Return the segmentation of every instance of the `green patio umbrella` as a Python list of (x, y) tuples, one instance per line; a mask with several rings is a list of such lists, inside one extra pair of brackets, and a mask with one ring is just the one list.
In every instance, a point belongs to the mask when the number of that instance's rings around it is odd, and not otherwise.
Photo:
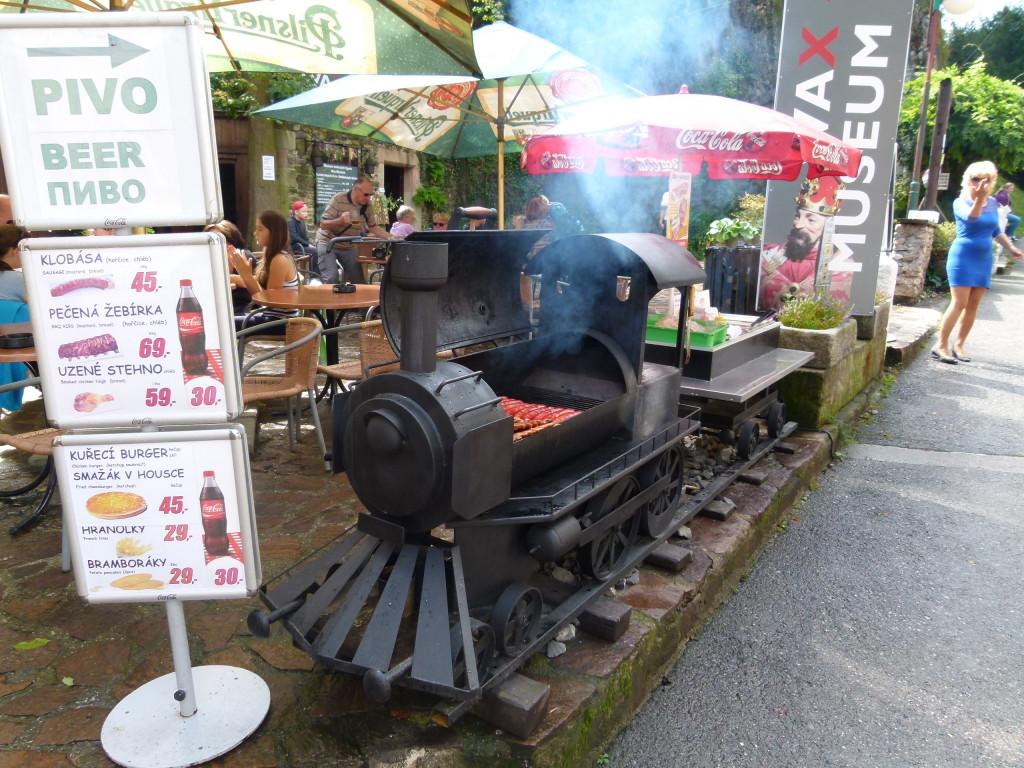
[(330, 4), (317, 0), (200, 0), (196, 2), (165, 0), (0, 0), (0, 15), (43, 12), (184, 12), (194, 15), (204, 28), (209, 71), (286, 71), (319, 74), (369, 74), (381, 72), (480, 75), (473, 49), (472, 20), (465, 0), (331, 0)]
[(498, 155), (498, 223), (504, 222), (504, 152), (508, 148), (518, 152), (528, 136), (556, 123), (560, 111), (606, 95), (628, 96), (641, 94), (597, 72), (586, 61), (545, 40), (501, 21), (474, 31), (473, 42), (483, 79), (443, 75), (405, 75), (347, 76), (257, 111), (253, 114), (308, 126), (313, 126), (386, 142), (449, 159)]

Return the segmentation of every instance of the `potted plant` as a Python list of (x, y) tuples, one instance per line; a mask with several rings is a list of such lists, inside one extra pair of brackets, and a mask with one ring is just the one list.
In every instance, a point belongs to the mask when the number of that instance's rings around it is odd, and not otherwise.
[(368, 176), (372, 176), (376, 173), (378, 165), (378, 160), (375, 148), (371, 144), (367, 144), (362, 147), (363, 169)]
[(820, 289), (815, 294), (801, 296), (785, 303), (777, 317), (781, 325), (779, 347), (814, 352), (814, 357), (806, 363), (806, 367), (825, 369), (834, 365), (852, 351), (857, 335), (857, 326), (847, 305), (830, 295), (826, 289)]
[(724, 217), (711, 222), (708, 229), (707, 238), (709, 246), (718, 245), (726, 247), (733, 247), (740, 243), (747, 244), (755, 244), (760, 243), (761, 227), (755, 223), (732, 217)]
[(946, 260), (948, 252), (956, 235), (955, 222), (949, 221), (937, 225), (934, 230), (929, 266), (929, 271), (934, 273), (943, 281), (947, 280), (946, 271)]

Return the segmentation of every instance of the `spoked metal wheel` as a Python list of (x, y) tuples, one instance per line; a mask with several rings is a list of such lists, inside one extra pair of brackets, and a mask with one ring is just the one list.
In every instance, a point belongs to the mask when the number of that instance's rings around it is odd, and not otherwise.
[(759, 427), (757, 423), (752, 421), (744, 421), (741, 426), (738, 433), (736, 448), (739, 457), (744, 460), (749, 459), (756, 451), (759, 438)]
[(773, 440), (781, 435), (787, 420), (787, 416), (785, 404), (780, 401), (775, 401), (770, 406), (767, 413), (766, 422), (768, 434)]
[(509, 656), (514, 656), (526, 647), (533, 638), (539, 621), (543, 605), (541, 594), (537, 589), (513, 582), (506, 588), (496, 603), (492, 611), (491, 624), (495, 631), (498, 650)]
[[(580, 563), (583, 569), (597, 580), (603, 581), (613, 574), (623, 563), (625, 556), (635, 542), (640, 523), (641, 514), (634, 514), (620, 521), (581, 548), (580, 553)], [(639, 493), (640, 485), (635, 477), (630, 476), (621, 479), (605, 495), (590, 502), (586, 513), (596, 521), (606, 516)]]
[(669, 478), (667, 487), (643, 507), (640, 516), (641, 531), (646, 535), (655, 539), (668, 528), (678, 507), (683, 488), (684, 460), (681, 449), (673, 446), (645, 468), (641, 476), (641, 486), (647, 488), (663, 478)]
[[(476, 665), (478, 683), (482, 684), (487, 678), (487, 673), (493, 661), (495, 649), (495, 634), (493, 628), (485, 622), (474, 619), (470, 619), (470, 632), (472, 640), (474, 661)], [(466, 660), (462, 642), (461, 629), (457, 623), (450, 631), (451, 642), (454, 686), (462, 688), (468, 687)]]

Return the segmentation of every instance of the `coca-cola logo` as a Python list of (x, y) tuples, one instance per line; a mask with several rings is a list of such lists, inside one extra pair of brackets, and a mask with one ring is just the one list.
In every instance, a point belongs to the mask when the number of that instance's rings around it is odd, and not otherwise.
[[(684, 129), (677, 136), (676, 145), (679, 150), (690, 150), (694, 149), (712, 151), (730, 152), (751, 151), (755, 148), (763, 148), (767, 142), (762, 134), (752, 132), (740, 133), (728, 131), (698, 131), (690, 129)], [(752, 149), (745, 149), (748, 145)]]
[(818, 160), (837, 166), (845, 166), (849, 161), (849, 154), (843, 147), (832, 144), (826, 144), (815, 142), (811, 154), (812, 158)]
[(580, 170), (584, 168), (584, 159), (579, 156), (574, 156), (561, 153), (543, 152), (539, 161), (540, 166), (547, 170)]
[(223, 500), (216, 499), (212, 500), (205, 500), (201, 501), (201, 515), (205, 517), (219, 517), (224, 515), (225, 509), (225, 503)]
[(189, 314), (182, 314), (178, 316), (178, 324), (179, 330), (203, 330), (204, 325), (202, 315), (197, 313), (191, 313)]

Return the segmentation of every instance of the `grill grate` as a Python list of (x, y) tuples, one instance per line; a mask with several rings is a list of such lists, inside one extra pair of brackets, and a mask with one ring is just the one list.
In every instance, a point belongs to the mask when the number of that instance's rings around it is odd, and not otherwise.
[(551, 407), (570, 408), (576, 410), (585, 411), (602, 404), (604, 401), (528, 386), (517, 387), (509, 396), (524, 402)]

